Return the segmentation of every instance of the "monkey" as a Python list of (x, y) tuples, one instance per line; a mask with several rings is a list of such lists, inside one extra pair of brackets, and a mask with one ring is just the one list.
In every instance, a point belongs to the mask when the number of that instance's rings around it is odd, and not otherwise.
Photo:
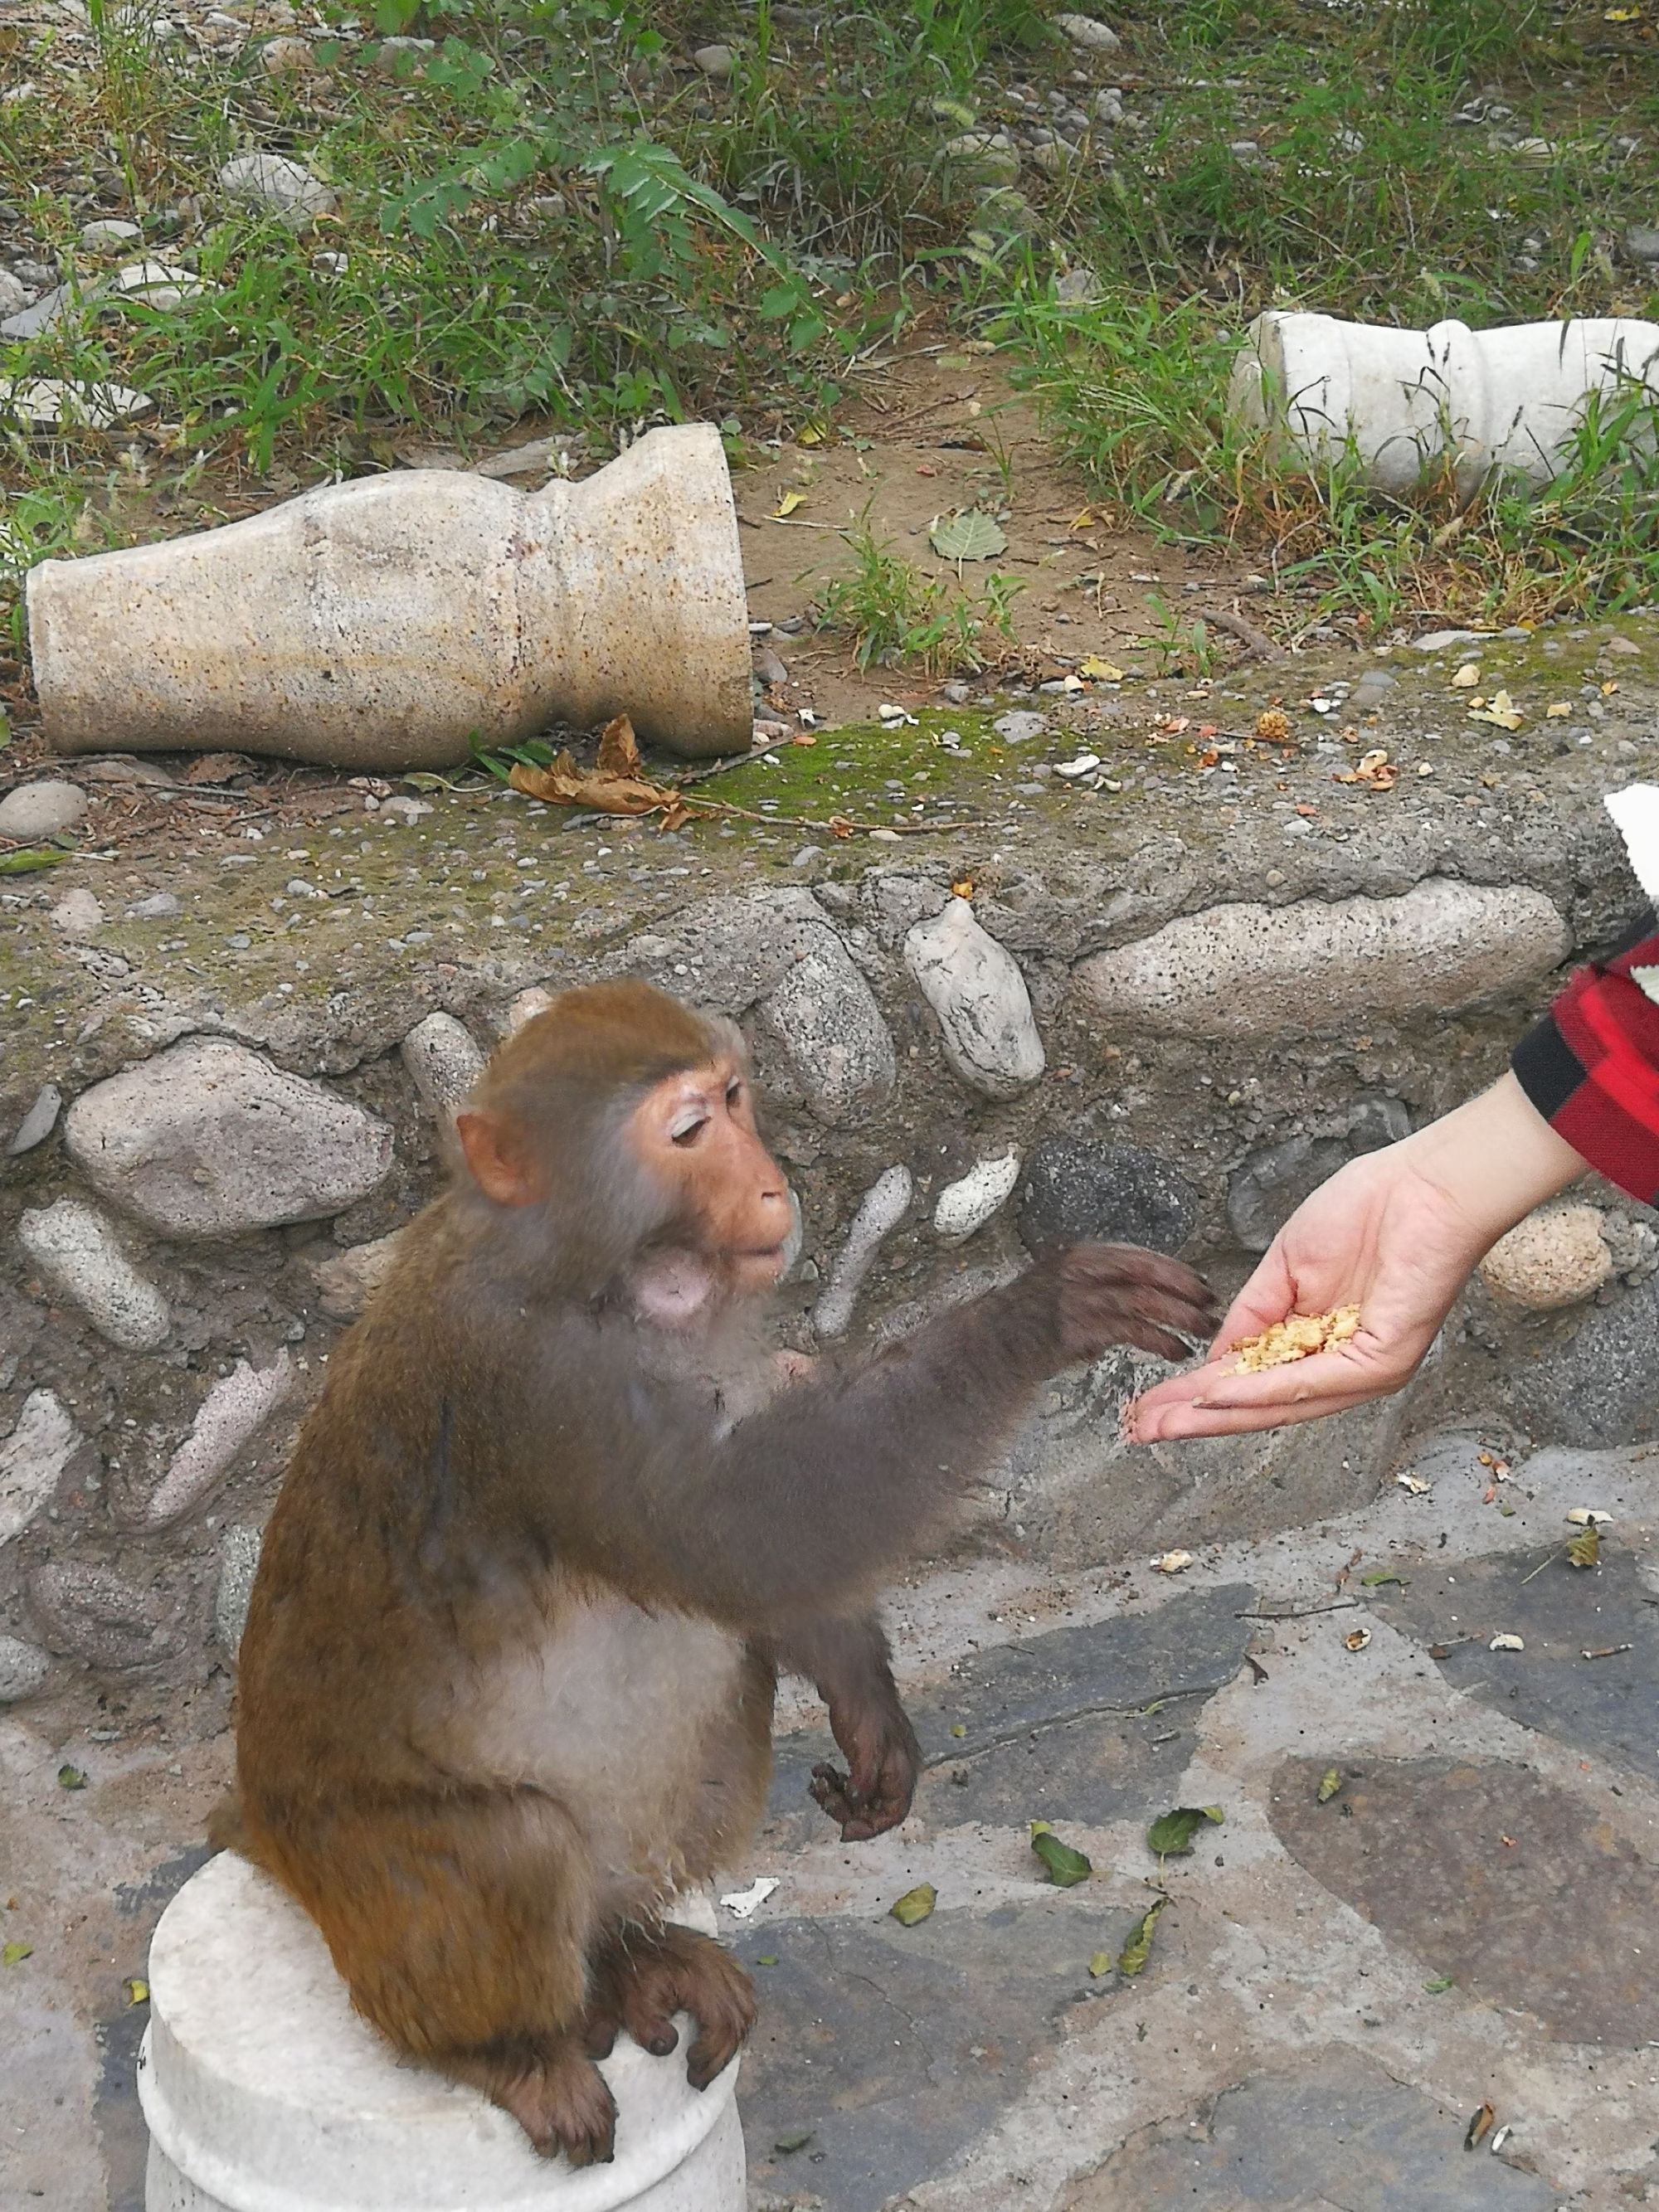
[(823, 1361), (784, 1382), (761, 1328), (792, 1224), (788, 1188), (760, 1137), (741, 1033), (636, 981), (568, 990), (499, 1048), (454, 1125), (459, 1155), (450, 1187), (404, 1230), (390, 1276), (330, 1356), (325, 1385), (301, 1426), (264, 1540), (238, 1662), (235, 1791), (210, 1832), (266, 1869), (318, 1924), (356, 2008), (404, 2055), (476, 2087), (517, 2120), (538, 2152), (582, 2166), (613, 2156), (615, 2106), (597, 2065), (623, 2029), (659, 2057), (676, 2049), (676, 2013), (692, 2017), (688, 2077), (703, 2088), (732, 2061), (755, 2014), (749, 1978), (717, 1942), (665, 1918), (672, 1899), (742, 1854), (760, 1821), (769, 1780), (774, 1691), (781, 1671), (803, 1674), (822, 1695), (845, 1766), (819, 1765), (811, 1791), (848, 1841), (876, 1836), (906, 1817), (921, 1763), (875, 1605), (881, 1589), (945, 1529), (1048, 1377), (1123, 1341), (1172, 1359), (1214, 1319), (1209, 1291), (1182, 1264), (1131, 1247), (1078, 1245), (1041, 1254), (1024, 1273), (863, 1361)]

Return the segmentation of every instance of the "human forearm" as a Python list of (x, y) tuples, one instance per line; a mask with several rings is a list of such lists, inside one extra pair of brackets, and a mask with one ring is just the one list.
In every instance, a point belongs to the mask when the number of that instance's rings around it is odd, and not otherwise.
[(1470, 1265), (1538, 1204), (1558, 1194), (1586, 1171), (1586, 1162), (1533, 1106), (1514, 1074), (1507, 1073), (1490, 1089), (1406, 1139), (1398, 1151), (1417, 1172), (1440, 1190), (1468, 1226)]

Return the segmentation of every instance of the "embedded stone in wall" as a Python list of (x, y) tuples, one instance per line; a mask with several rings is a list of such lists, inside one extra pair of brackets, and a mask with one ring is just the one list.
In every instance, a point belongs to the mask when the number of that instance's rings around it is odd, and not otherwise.
[(543, 987), (532, 986), (518, 992), (506, 1011), (504, 1034), (508, 1036), (514, 1035), (529, 1021), (550, 1008), (554, 1002), (554, 994)]
[(69, 1463), (83, 1440), (69, 1411), (52, 1390), (40, 1388), (27, 1395), (12, 1433), (0, 1447), (0, 1547), (23, 1533), (51, 1498)]
[(1508, 1362), (1491, 1382), (1491, 1398), (1512, 1413), (1537, 1442), (1591, 1449), (1650, 1442), (1659, 1437), (1659, 1367), (1653, 1352), (1659, 1338), (1659, 1279), (1658, 1274), (1602, 1304), (1590, 1304), (1566, 1336), (1547, 1346), (1538, 1358), (1522, 1358)]
[(1540, 1207), (1500, 1239), (1480, 1263), (1480, 1273), (1487, 1288), (1501, 1299), (1531, 1310), (1553, 1311), (1580, 1304), (1593, 1296), (1613, 1272), (1613, 1257), (1602, 1236), (1602, 1214), (1594, 1205), (1577, 1203)]
[(778, 986), (759, 1004), (755, 1018), (784, 1050), (808, 1111), (825, 1125), (836, 1127), (855, 1121), (886, 1103), (896, 1079), (896, 1060), (893, 1041), (869, 987), (832, 929), (825, 926), (815, 929)]
[(62, 1094), (56, 1085), (46, 1085), (41, 1086), (12, 1135), (7, 1147), (9, 1157), (21, 1156), (43, 1142), (55, 1126), (62, 1104)]
[(464, 1025), (452, 1015), (436, 1011), (410, 1030), (403, 1040), (400, 1049), (402, 1060), (425, 1105), (441, 1121), (447, 1121), (463, 1103), (484, 1069), (485, 1056)]
[(395, 1231), (381, 1237), (347, 1249), (332, 1257), (313, 1263), (311, 1273), (317, 1286), (321, 1310), (328, 1317), (339, 1321), (354, 1320), (384, 1281), (395, 1258), (402, 1231)]
[(233, 1660), (236, 1656), (245, 1627), (261, 1549), (263, 1531), (257, 1526), (239, 1523), (226, 1529), (222, 1547), (220, 1570), (215, 1600), (215, 1630), (221, 1649)]
[(1331, 902), (1306, 899), (1278, 908), (1250, 903), (1226, 904), (1172, 921), (1146, 939), (1086, 958), (1075, 971), (1079, 994), (1090, 1013), (1167, 1036), (1255, 1038), (1344, 1029), (1349, 1023), (1406, 1019), (1531, 985), (1568, 957), (1571, 939), (1561, 915), (1544, 895), (1526, 886), (1486, 887), (1437, 877), (1395, 898), (1358, 896)]
[(939, 1192), (933, 1212), (933, 1230), (943, 1238), (952, 1243), (963, 1241), (990, 1220), (1011, 1196), (1019, 1178), (1022, 1160), (1017, 1149), (981, 1159), (968, 1172)]
[(270, 1367), (258, 1370), (240, 1359), (230, 1374), (216, 1381), (202, 1401), (187, 1437), (172, 1455), (165, 1476), (135, 1519), (146, 1530), (163, 1528), (204, 1504), (223, 1480), (235, 1459), (295, 1391), (298, 1378), (292, 1359), (284, 1347)]
[(1184, 1177), (1156, 1155), (1141, 1148), (1084, 1137), (1062, 1136), (1047, 1139), (1033, 1151), (1020, 1196), (1018, 1228), (1029, 1250), (1079, 1241), (1122, 1242), (1166, 1253), (1176, 1250), (1193, 1232), (1198, 1216), (1198, 1195)]
[(101, 1335), (118, 1347), (131, 1351), (152, 1351), (164, 1343), (171, 1330), (170, 1308), (160, 1291), (134, 1267), (123, 1251), (111, 1224), (92, 1206), (66, 1197), (43, 1209), (27, 1211), (21, 1217), (17, 1237), (25, 1253), (58, 1291), (80, 1306)]
[(30, 1579), (28, 1598), (49, 1649), (95, 1668), (122, 1671), (174, 1656), (182, 1643), (175, 1617), (159, 1592), (101, 1567), (66, 1564), (44, 1566)]
[(0, 1705), (15, 1703), (32, 1696), (42, 1686), (50, 1671), (50, 1657), (38, 1645), (12, 1635), (0, 1635)]
[(1401, 1100), (1380, 1094), (1358, 1101), (1346, 1115), (1313, 1132), (1301, 1133), (1249, 1154), (1234, 1175), (1229, 1188), (1226, 1212), (1235, 1235), (1248, 1251), (1265, 1252), (1279, 1229), (1310, 1194), (1351, 1158), (1394, 1142), (1410, 1133), (1410, 1116)]
[(986, 1096), (999, 1099), (1015, 1097), (1042, 1076), (1047, 1061), (1024, 977), (1012, 956), (981, 927), (966, 899), (953, 897), (938, 916), (914, 926), (904, 939), (905, 961), (940, 1023), (945, 1055), (961, 1079)]
[(391, 1164), (393, 1137), (385, 1122), (323, 1085), (288, 1073), (240, 1044), (199, 1036), (181, 1042), (90, 1088), (73, 1103), (65, 1118), (66, 1148), (100, 1194), (167, 1235), (210, 1237), (330, 1216), (368, 1196), (382, 1181)]
[(830, 1340), (844, 1334), (851, 1321), (859, 1290), (883, 1242), (901, 1220), (910, 1205), (914, 1186), (909, 1170), (901, 1164), (890, 1168), (864, 1194), (832, 1269), (830, 1283), (813, 1311), (812, 1323), (818, 1338)]

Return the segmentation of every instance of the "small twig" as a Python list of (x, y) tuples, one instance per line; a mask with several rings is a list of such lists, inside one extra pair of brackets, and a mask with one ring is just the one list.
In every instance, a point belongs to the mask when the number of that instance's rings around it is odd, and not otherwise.
[(1581, 1649), (1581, 1657), (1587, 1661), (1601, 1660), (1629, 1652), (1633, 1649), (1632, 1644), (1626, 1642), (1606, 1647)]
[(710, 800), (688, 802), (688, 811), (708, 817), (719, 815), (735, 817), (766, 826), (783, 826), (822, 831), (832, 836), (852, 832), (868, 834), (878, 831), (901, 836), (986, 827), (982, 817), (967, 817), (949, 820), (930, 820), (911, 823), (877, 823), (839, 817), (822, 818), (777, 816), (738, 806), (731, 803)]
[(1273, 1622), (1298, 1619), (1339, 1610), (1358, 1609), (1361, 1601), (1356, 1599), (1343, 1599), (1328, 1603), (1303, 1607), (1294, 1607), (1280, 1612), (1246, 1612), (1235, 1614), (1236, 1619)]
[(714, 776), (758, 761), (770, 754), (798, 742), (793, 732), (755, 747), (744, 754), (727, 757), (691, 770), (678, 778), (672, 787), (678, 790), (682, 790)]
[(1266, 633), (1243, 616), (1231, 610), (1216, 608), (1203, 610), (1206, 617), (1244, 643), (1258, 658), (1269, 661), (1280, 661), (1285, 657), (1283, 648)]
[(1565, 1550), (1559, 1552), (1553, 1551), (1550, 1554), (1538, 1568), (1523, 1578), (1521, 1587), (1525, 1587), (1532, 1581), (1545, 1571), (1548, 1565), (1566, 1556)]

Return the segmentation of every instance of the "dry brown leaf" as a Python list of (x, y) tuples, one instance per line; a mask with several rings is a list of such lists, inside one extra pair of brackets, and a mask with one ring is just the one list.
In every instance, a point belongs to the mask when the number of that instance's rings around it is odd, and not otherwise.
[(596, 770), (600, 776), (625, 779), (638, 777), (641, 763), (635, 732), (629, 715), (622, 713), (606, 723), (602, 731), (597, 754)]
[(661, 810), (670, 814), (684, 811), (678, 792), (638, 778), (580, 769), (568, 750), (560, 752), (546, 769), (515, 764), (508, 778), (512, 787), (539, 801), (626, 816), (639, 816)]

